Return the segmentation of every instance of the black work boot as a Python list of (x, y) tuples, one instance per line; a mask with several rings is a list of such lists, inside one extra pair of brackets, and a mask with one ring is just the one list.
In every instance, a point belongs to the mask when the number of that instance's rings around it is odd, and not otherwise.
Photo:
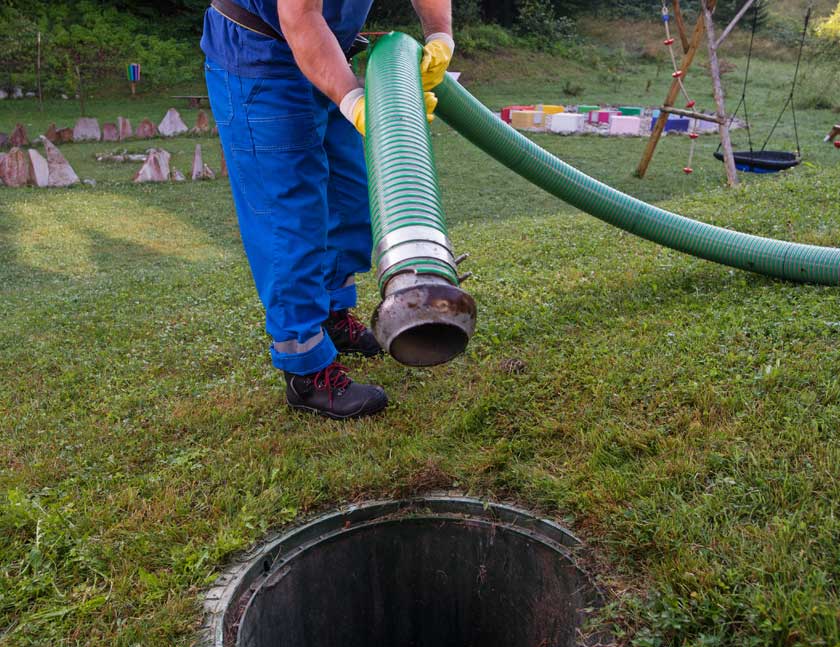
[(335, 419), (358, 418), (376, 413), (387, 407), (388, 399), (383, 389), (378, 386), (353, 382), (347, 375), (347, 369), (335, 361), (327, 367), (316, 373), (307, 375), (297, 375), (286, 372), (285, 376), (287, 384), (286, 390), (287, 402), (293, 408), (309, 411)]
[(346, 354), (359, 354), (369, 358), (378, 355), (383, 352), (372, 331), (368, 328), (351, 313), (349, 309), (337, 311), (331, 311), (328, 319), (322, 325), (339, 353)]

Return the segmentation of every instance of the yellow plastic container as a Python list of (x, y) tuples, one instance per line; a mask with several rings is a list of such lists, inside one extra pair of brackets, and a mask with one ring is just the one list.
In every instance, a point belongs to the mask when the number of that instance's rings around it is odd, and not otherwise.
[(546, 104), (548, 105), (543, 105), (543, 111), (546, 115), (553, 114), (557, 114), (565, 112), (565, 106), (561, 105), (552, 105)]
[(523, 110), (521, 111), (511, 111), (510, 115), (511, 119), (511, 126), (516, 129), (534, 129), (545, 128), (544, 112), (533, 110)]

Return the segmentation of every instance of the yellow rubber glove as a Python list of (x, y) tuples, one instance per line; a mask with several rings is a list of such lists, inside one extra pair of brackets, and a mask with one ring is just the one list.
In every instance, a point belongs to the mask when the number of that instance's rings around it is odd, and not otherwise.
[(431, 90), (442, 82), (454, 52), (454, 42), (451, 36), (445, 33), (437, 33), (427, 36), (423, 57), (421, 61), (421, 73), (423, 89), (427, 91)]
[(435, 118), (433, 114), (438, 102), (436, 95), (432, 92), (424, 92), (424, 101), (427, 119), (430, 124)]
[[(364, 89), (358, 88), (348, 93), (341, 102), (340, 106), (340, 110), (345, 117), (352, 123), (362, 136), (365, 136), (365, 102)], [(428, 122), (431, 123), (434, 119), (434, 111), (438, 102), (436, 95), (431, 92), (424, 92), (424, 103)]]
[(347, 93), (342, 100), (339, 105), (340, 110), (346, 119), (352, 123), (362, 136), (365, 136), (365, 103), (364, 88), (357, 88)]

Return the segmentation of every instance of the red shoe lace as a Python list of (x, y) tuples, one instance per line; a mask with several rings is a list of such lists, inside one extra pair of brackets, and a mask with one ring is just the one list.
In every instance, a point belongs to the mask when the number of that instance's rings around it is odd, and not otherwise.
[(344, 389), (350, 385), (352, 381), (346, 374), (348, 370), (346, 367), (336, 362), (334, 362), (315, 374), (312, 381), (315, 388), (320, 391), (327, 390), (329, 401), (331, 407), (333, 403), (333, 391)]
[(349, 337), (351, 343), (355, 343), (366, 330), (366, 326), (360, 321), (348, 310), (345, 310), (343, 315), (338, 315), (342, 318), (335, 322), (334, 326), (336, 330), (340, 330), (347, 329)]

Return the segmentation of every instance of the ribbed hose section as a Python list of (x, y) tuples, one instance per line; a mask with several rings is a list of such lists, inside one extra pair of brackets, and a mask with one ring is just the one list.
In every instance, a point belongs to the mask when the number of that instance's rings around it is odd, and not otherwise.
[(582, 173), (543, 149), (500, 120), (460, 85), (448, 77), (433, 90), (438, 98), (437, 115), (462, 135), (497, 160), (539, 187), (578, 208), (610, 224), (649, 240), (692, 255), (736, 268), (793, 281), (832, 285), (840, 284), (840, 249), (786, 242), (742, 233), (703, 223), (666, 211), (620, 192)]
[(374, 251), (374, 262), (377, 267), (380, 292), (384, 296), (385, 286), (392, 277), (402, 272), (437, 275), (458, 286), (458, 277), (442, 207), (420, 80), (419, 62), (422, 56), (422, 48), (414, 39), (402, 33), (391, 33), (380, 38), (372, 50), (366, 74), (366, 138), (365, 142)]
[(372, 317), (372, 327), (380, 345), (398, 361), (411, 366), (428, 366), (446, 362), (464, 351), (475, 329), (476, 307), (473, 298), (458, 287), (459, 281), (441, 203), (420, 78), (421, 47), (410, 37), (398, 32), (380, 38), (372, 50), (366, 75), (366, 133), (365, 144), (374, 246), (374, 255), (382, 300)]

